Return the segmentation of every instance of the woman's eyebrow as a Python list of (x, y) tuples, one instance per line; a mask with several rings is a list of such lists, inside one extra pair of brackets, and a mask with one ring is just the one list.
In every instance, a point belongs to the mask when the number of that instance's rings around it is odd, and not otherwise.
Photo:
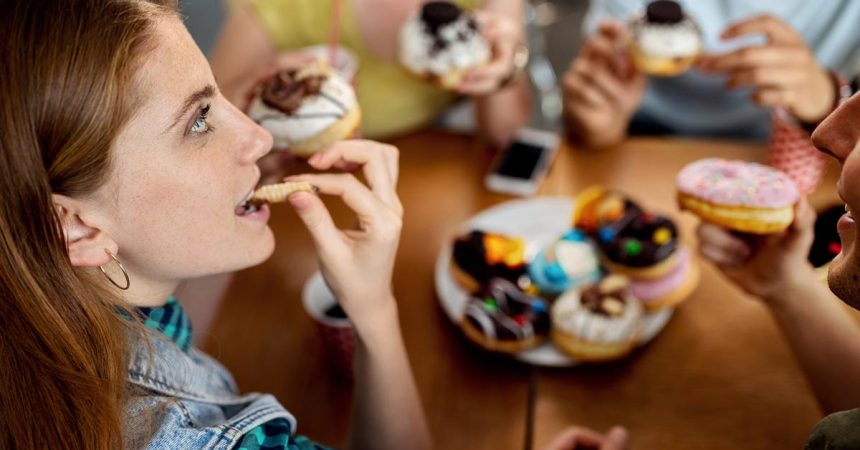
[(186, 115), (190, 108), (191, 108), (203, 99), (210, 98), (215, 95), (216, 89), (213, 85), (208, 85), (193, 93), (186, 98), (178, 112), (175, 116), (173, 121), (167, 130), (174, 128), (181, 119)]

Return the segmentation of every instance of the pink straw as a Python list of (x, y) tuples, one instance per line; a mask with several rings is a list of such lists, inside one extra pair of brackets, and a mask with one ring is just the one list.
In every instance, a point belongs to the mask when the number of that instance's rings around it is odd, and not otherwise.
[(340, 33), (340, 27), (341, 21), (340, 17), (341, 5), (341, 0), (332, 0), (332, 8), (330, 29), (329, 38), (329, 56), (332, 67), (336, 66), (336, 57), (338, 52), (338, 48)]

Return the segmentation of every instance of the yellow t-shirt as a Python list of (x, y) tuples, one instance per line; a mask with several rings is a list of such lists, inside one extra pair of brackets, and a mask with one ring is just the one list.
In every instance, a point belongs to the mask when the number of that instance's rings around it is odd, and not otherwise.
[[(456, 94), (438, 88), (411, 75), (397, 63), (384, 60), (372, 54), (365, 45), (353, 12), (352, 0), (342, 0), (340, 44), (358, 55), (359, 66), (355, 81), (358, 100), (362, 110), (362, 133), (366, 138), (381, 139), (407, 133), (426, 126), (456, 99)], [(328, 43), (331, 17), (332, 0), (248, 0), (278, 51), (294, 50), (309, 46)], [(465, 9), (474, 9), (481, 0), (459, 0), (455, 2)]]

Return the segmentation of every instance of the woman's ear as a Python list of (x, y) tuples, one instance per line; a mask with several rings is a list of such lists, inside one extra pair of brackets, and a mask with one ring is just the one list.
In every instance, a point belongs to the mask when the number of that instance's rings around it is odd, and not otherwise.
[(72, 265), (78, 267), (95, 267), (107, 264), (111, 261), (111, 257), (105, 250), (117, 255), (118, 244), (103, 231), (98, 224), (84, 219), (85, 204), (70, 197), (57, 194), (52, 194), (54, 206), (61, 221), (67, 249)]

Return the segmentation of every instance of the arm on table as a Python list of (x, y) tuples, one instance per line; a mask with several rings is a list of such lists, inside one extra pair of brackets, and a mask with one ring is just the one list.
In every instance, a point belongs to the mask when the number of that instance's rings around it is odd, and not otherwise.
[(398, 153), (395, 148), (369, 141), (352, 140), (339, 142), (311, 157), (307, 162), (316, 170), (342, 169), (355, 164), (360, 165), (368, 184), (364, 185), (351, 174), (343, 173), (308, 174), (288, 178), (292, 181), (306, 181), (319, 188), (321, 194), (339, 197), (356, 214), (357, 224), (355, 229), (339, 230), (321, 199), (314, 195), (300, 192), (290, 197), (290, 202), (310, 232), (319, 255), (321, 271), (327, 283), (354, 325), (358, 338), (355, 366), (356, 376), (356, 399), (349, 448), (399, 449), (404, 448), (423, 450), (432, 446), (418, 393), (409, 364), (398, 320), (397, 305), (391, 291), (392, 273), (401, 230), (403, 209), (396, 192), (398, 173)]
[(806, 258), (812, 243), (815, 214), (804, 199), (796, 209), (796, 220), (786, 232), (766, 237), (755, 251), (746, 243), (729, 232), (712, 224), (701, 224), (698, 231), (700, 252), (720, 269), (724, 275), (745, 291), (761, 300), (771, 312), (802, 368), (823, 410), (827, 413), (860, 407), (860, 332), (860, 328), (843, 305), (819, 279)]
[(514, 136), (517, 130), (528, 122), (531, 112), (532, 91), (527, 77), (519, 75), (509, 85), (499, 87), (498, 83), (510, 75), (513, 68), (513, 53), (517, 45), (526, 43), (526, 35), (524, 25), (524, 0), (489, 0), (483, 5), (481, 10), (507, 18), (509, 27), (499, 24), (498, 38), (494, 40), (494, 61), (490, 65), (490, 73), (476, 73), (489, 83), (495, 83), (495, 89), (476, 86), (465, 86), (462, 92), (472, 96), (474, 102), (476, 118), (480, 134), (494, 146), (500, 148), (509, 142)]

